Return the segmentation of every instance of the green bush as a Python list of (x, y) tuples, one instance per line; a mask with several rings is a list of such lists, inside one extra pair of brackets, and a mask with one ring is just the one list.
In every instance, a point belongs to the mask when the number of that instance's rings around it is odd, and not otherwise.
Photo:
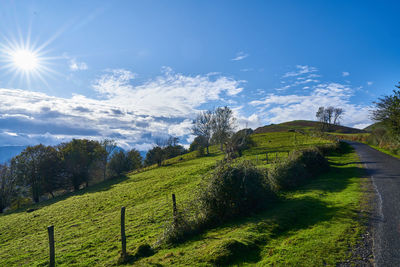
[(328, 163), (320, 149), (314, 147), (301, 150), (296, 150), (290, 153), (288, 158), (272, 166), (268, 171), (268, 180), (272, 188), (276, 191), (294, 188), (302, 184), (306, 180), (316, 176), (329, 167)]
[(265, 177), (265, 174), (249, 162), (243, 162), (236, 164), (229, 162), (222, 161), (216, 168), (212, 174), (204, 178), (197, 191), (197, 195), (192, 202), (188, 203), (184, 210), (179, 210), (177, 215), (172, 222), (166, 228), (160, 242), (171, 243), (177, 243), (186, 240), (187, 237), (219, 224), (257, 212), (266, 207), (275, 199), (275, 195), (271, 189)]
[(245, 161), (235, 165), (230, 163), (226, 164), (220, 164), (206, 181), (199, 193), (199, 202), (202, 214), (208, 222), (217, 223), (224, 222), (230, 219), (242, 216), (247, 215), (251, 212), (257, 211), (268, 205), (274, 196), (263, 173), (249, 162)]

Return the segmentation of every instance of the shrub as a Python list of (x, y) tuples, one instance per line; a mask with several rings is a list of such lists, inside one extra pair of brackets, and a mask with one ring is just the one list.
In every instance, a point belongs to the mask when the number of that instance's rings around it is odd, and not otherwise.
[(223, 223), (235, 218), (239, 218), (260, 210), (266, 207), (275, 199), (275, 195), (271, 189), (267, 181), (263, 172), (247, 161), (236, 164), (222, 161), (216, 168), (212, 174), (204, 178), (197, 191), (197, 195), (193, 201), (187, 204), (186, 209), (179, 211), (172, 223), (168, 225), (160, 242), (173, 243), (177, 243), (186, 239), (187, 237), (200, 232), (207, 228)]
[(230, 164), (220, 164), (206, 181), (206, 183), (199, 193), (199, 202), (202, 214), (206, 219), (206, 221), (218, 223), (249, 214), (250, 212), (257, 211), (269, 204), (274, 196), (265, 178), (264, 174), (249, 162), (245, 161), (236, 165)]
[(323, 171), (329, 166), (328, 163), (320, 149), (314, 147), (301, 150), (296, 150), (290, 153), (288, 158), (272, 166), (268, 171), (268, 180), (272, 188), (276, 191), (290, 189), (300, 185), (306, 180), (316, 176)]
[(137, 248), (135, 253), (135, 257), (138, 258), (148, 257), (154, 255), (155, 252), (154, 251), (152, 247), (148, 244), (140, 244)]

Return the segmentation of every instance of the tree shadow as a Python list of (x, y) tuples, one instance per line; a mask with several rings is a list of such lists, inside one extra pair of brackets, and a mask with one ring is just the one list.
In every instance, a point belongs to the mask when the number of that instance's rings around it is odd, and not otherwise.
[[(211, 259), (210, 263), (220, 266), (236, 265), (240, 265), (248, 263), (256, 263), (262, 260), (262, 249), (268, 243), (271, 238), (275, 238), (286, 235), (291, 232), (305, 229), (324, 221), (328, 221), (334, 217), (341, 216), (340, 208), (333, 207), (318, 199), (311, 197), (304, 197), (302, 198), (282, 198), (271, 204), (268, 210), (252, 214), (248, 217), (237, 219), (219, 226), (213, 229), (217, 231), (235, 228), (239, 228), (246, 224), (250, 225), (247, 231), (249, 233), (250, 239), (247, 236), (244, 241), (235, 237), (220, 240), (221, 245), (209, 253), (217, 256)], [(194, 236), (179, 246), (184, 246), (189, 242), (194, 242), (212, 238), (207, 236), (207, 231), (199, 235)]]
[(69, 192), (53, 198), (41, 201), (42, 202), (27, 205), (15, 210), (8, 211), (0, 215), (0, 216), (6, 216), (12, 214), (26, 212), (33, 212), (42, 208), (46, 207), (74, 196), (78, 196), (86, 194), (95, 193), (105, 191), (112, 189), (114, 185), (118, 184), (127, 180), (129, 176), (123, 175), (122, 176), (104, 181), (88, 187), (78, 190), (80, 191)]
[[(233, 229), (242, 227), (246, 224), (250, 225), (248, 229), (249, 235), (253, 237), (250, 241), (246, 240), (245, 245), (236, 243), (230, 246), (224, 246), (221, 250), (226, 254), (222, 254), (222, 261), (219, 257), (216, 262), (210, 262), (219, 266), (228, 265), (240, 265), (248, 263), (258, 263), (262, 258), (262, 249), (269, 241), (272, 238), (289, 235), (291, 232), (309, 228), (322, 222), (331, 220), (333, 217), (338, 218), (348, 218), (349, 214), (349, 207), (335, 207), (324, 201), (318, 196), (313, 197), (309, 196), (298, 198), (291, 198), (292, 192), (305, 193), (312, 191), (322, 191), (322, 195), (326, 193), (339, 192), (344, 190), (352, 183), (352, 179), (356, 177), (363, 177), (364, 169), (355, 166), (337, 165), (332, 164), (328, 171), (300, 187), (295, 190), (287, 191), (275, 202), (271, 202), (264, 211), (252, 214), (246, 217), (240, 218), (216, 227), (216, 231)], [(185, 242), (193, 242), (203, 240), (208, 238), (207, 231), (199, 235), (194, 236)], [(217, 254), (221, 251), (213, 251), (213, 254)], [(227, 243), (233, 239), (227, 238)]]

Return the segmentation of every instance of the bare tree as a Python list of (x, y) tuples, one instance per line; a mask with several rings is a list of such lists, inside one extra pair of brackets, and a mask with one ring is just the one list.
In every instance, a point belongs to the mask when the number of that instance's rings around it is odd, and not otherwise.
[(207, 154), (209, 154), (209, 147), (212, 135), (213, 125), (213, 116), (214, 118), (213, 112), (209, 110), (210, 111), (204, 111), (198, 114), (196, 118), (193, 122), (192, 132), (194, 135), (203, 137), (205, 142)]
[(336, 125), (340, 125), (340, 119), (341, 119), (344, 112), (345, 111), (341, 108), (334, 108), (334, 119), (333, 124)]
[(341, 119), (344, 112), (345, 111), (341, 108), (336, 108), (332, 106), (330, 106), (326, 108), (324, 107), (319, 107), (318, 111), (316, 113), (317, 120), (321, 122), (321, 131), (330, 131), (332, 125), (339, 125)]
[(321, 131), (324, 131), (326, 129), (327, 123), (327, 118), (325, 110), (325, 108), (321, 106), (316, 113), (316, 118), (317, 116), (318, 121), (320, 121), (321, 125)]
[(325, 107), (325, 111), (327, 119), (328, 124), (331, 125), (332, 123), (332, 119), (334, 115), (334, 110), (335, 108), (331, 106), (330, 106), (326, 108)]
[(222, 108), (221, 107), (217, 108), (214, 113), (213, 124), (212, 122), (213, 128), (213, 137), (212, 137), (216, 142), (220, 144), (220, 148), (222, 152), (223, 150), (223, 145), (229, 138), (232, 135), (236, 125), (236, 120), (233, 115), (233, 111), (228, 107), (226, 106)]

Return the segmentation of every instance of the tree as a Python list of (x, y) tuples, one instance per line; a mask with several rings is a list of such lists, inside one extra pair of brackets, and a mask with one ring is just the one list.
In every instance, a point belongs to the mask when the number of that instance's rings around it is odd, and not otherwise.
[(103, 180), (107, 179), (106, 178), (107, 164), (111, 157), (112, 152), (113, 152), (117, 145), (115, 141), (111, 139), (105, 139), (100, 143), (101, 145), (101, 150), (99, 151), (98, 152), (100, 156), (101, 160), (101, 165), (103, 172)]
[(326, 108), (325, 107), (326, 118), (329, 126), (330, 125), (332, 124), (332, 119), (334, 116), (334, 112), (335, 108), (331, 106), (330, 106)]
[(61, 184), (61, 179), (60, 175), (61, 167), (61, 162), (60, 157), (56, 149), (50, 146), (39, 145), (28, 147), (18, 155), (11, 160), (11, 166), (15, 173), (19, 186), (29, 186), (34, 202), (39, 202), (39, 197), (45, 193), (49, 193), (53, 196), (53, 191), (59, 188)]
[(135, 149), (131, 149), (131, 150), (127, 152), (127, 156), (129, 165), (129, 171), (132, 171), (138, 169), (142, 167), (142, 163), (143, 159), (139, 151)]
[(318, 120), (319, 122), (320, 120), (321, 126), (321, 131), (324, 131), (326, 127), (327, 123), (327, 117), (325, 112), (325, 108), (323, 107), (319, 107), (318, 111), (316, 112), (316, 116)]
[(109, 162), (108, 163), (108, 169), (110, 177), (116, 177), (129, 170), (130, 164), (129, 165), (129, 160), (125, 152), (121, 150), (121, 151), (113, 153)]
[(60, 149), (62, 153), (63, 164), (66, 172), (71, 183), (75, 191), (79, 190), (80, 184), (85, 183), (87, 188), (89, 184), (91, 168), (101, 160), (102, 156), (99, 152), (103, 150), (100, 143), (96, 141), (83, 139), (73, 139), (71, 142), (60, 144)]
[(223, 145), (233, 133), (233, 131), (235, 127), (236, 120), (233, 115), (233, 111), (228, 107), (226, 106), (222, 108), (220, 107), (215, 110), (212, 122), (213, 131), (213, 135), (212, 139), (216, 141), (215, 142), (220, 144), (220, 148), (222, 152), (223, 150)]
[(152, 165), (156, 163), (157, 163), (158, 166), (161, 166), (162, 162), (164, 158), (164, 150), (159, 146), (155, 146), (147, 152), (145, 160), (145, 165), (148, 166)]
[(344, 112), (345, 111), (341, 108), (334, 108), (334, 119), (333, 124), (336, 125), (340, 125), (340, 119), (341, 119)]
[(45, 150), (39, 163), (38, 168), (39, 175), (42, 180), (42, 189), (43, 193), (49, 193), (54, 199), (54, 194), (53, 194), (55, 190), (60, 189), (64, 187), (66, 183), (62, 174), (62, 167), (61, 156), (59, 152), (55, 148), (51, 146), (46, 146)]
[(250, 136), (253, 132), (253, 130), (249, 128), (245, 128), (237, 132), (230, 138), (230, 142), (229, 143), (231, 147), (231, 151), (235, 153), (238, 153), (239, 156), (242, 156), (242, 152), (246, 149), (253, 145), (253, 142)]
[(15, 191), (16, 191), (16, 181), (15, 176), (13, 176), (9, 166), (0, 164), (0, 213), (3, 213), (4, 209), (10, 204)]
[(108, 164), (107, 168), (110, 176), (112, 177), (116, 177), (124, 173), (125, 172), (132, 171), (138, 169), (142, 167), (142, 158), (140, 154), (136, 149), (133, 149), (125, 153), (124, 151), (115, 152), (111, 157), (108, 163)]
[(204, 154), (204, 150), (209, 142), (204, 136), (197, 136), (197, 138), (196, 136), (191, 144), (190, 143), (189, 151), (195, 151), (197, 150), (202, 155)]
[(340, 119), (341, 119), (344, 112), (345, 111), (341, 108), (336, 108), (332, 106), (330, 106), (326, 108), (324, 107), (319, 107), (318, 111), (316, 113), (317, 120), (321, 122), (321, 131), (329, 131), (332, 129), (332, 125), (339, 125), (340, 123)]
[[(383, 122), (395, 139), (396, 138), (400, 142), (400, 90), (393, 90), (393, 95), (385, 96), (383, 98), (379, 98), (378, 101), (374, 102), (375, 106), (375, 110), (372, 111), (372, 119), (378, 122)], [(400, 84), (395, 86), (400, 89)]]
[(193, 122), (192, 133), (198, 137), (201, 137), (204, 142), (206, 149), (208, 155), (209, 153), (209, 146), (211, 139), (212, 135), (213, 123), (214, 115), (212, 111), (204, 111), (200, 113), (199, 113), (196, 118)]

